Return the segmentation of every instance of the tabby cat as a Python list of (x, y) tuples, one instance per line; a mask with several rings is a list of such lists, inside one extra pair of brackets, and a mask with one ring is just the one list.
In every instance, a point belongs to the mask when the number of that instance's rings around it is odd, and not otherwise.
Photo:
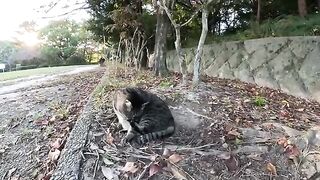
[(131, 87), (133, 88), (126, 88), (116, 91), (113, 102), (113, 108), (118, 118), (119, 122), (122, 126), (127, 132), (126, 136), (122, 140), (122, 144), (129, 142), (130, 143), (135, 142), (139, 144), (144, 144), (151, 141), (168, 137), (174, 134), (175, 130), (175, 124), (174, 119), (170, 110), (166, 103), (160, 98), (156, 95), (150, 92), (148, 92), (139, 88)]

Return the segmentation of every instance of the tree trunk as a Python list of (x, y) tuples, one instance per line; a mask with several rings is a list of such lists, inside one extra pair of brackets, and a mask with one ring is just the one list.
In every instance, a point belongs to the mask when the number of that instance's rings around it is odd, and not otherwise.
[(141, 69), (146, 69), (147, 67), (148, 58), (147, 55), (147, 50), (145, 47), (141, 53), (141, 57), (140, 66)]
[(202, 11), (202, 30), (199, 42), (197, 49), (197, 50), (194, 61), (194, 69), (193, 82), (193, 86), (195, 87), (199, 84), (200, 74), (200, 68), (202, 55), (203, 51), (203, 47), (205, 42), (208, 30), (208, 11), (207, 7), (204, 7)]
[(258, 19), (256, 19), (259, 24), (261, 20), (261, 0), (257, 0), (257, 17), (256, 18)]
[(180, 27), (182, 26), (178, 25), (177, 25), (173, 28), (175, 28), (175, 32), (176, 36), (175, 45), (176, 50), (179, 61), (180, 71), (182, 74), (182, 83), (183, 85), (187, 83), (187, 72), (186, 68), (187, 69), (185, 61), (184, 56), (182, 53), (181, 48), (181, 38)]
[(157, 10), (157, 22), (156, 27), (155, 46), (155, 51), (154, 49), (155, 55), (155, 59), (154, 70), (156, 75), (159, 76), (164, 76), (168, 74), (168, 70), (166, 64), (166, 51), (167, 51), (166, 47), (167, 39), (168, 19), (166, 14), (165, 14), (163, 9), (157, 6), (156, 8)]
[(306, 0), (298, 0), (298, 8), (299, 14), (301, 17), (305, 17), (307, 14)]

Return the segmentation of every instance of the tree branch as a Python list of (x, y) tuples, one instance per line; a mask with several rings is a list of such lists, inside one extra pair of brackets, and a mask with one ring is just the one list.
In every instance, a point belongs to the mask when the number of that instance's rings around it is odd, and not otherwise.
[(162, 1), (164, 0), (160, 0), (158, 4), (160, 8), (164, 9), (173, 26), (176, 27), (177, 27), (177, 24), (173, 18), (171, 13), (167, 7), (166, 6), (164, 2)]
[(86, 5), (88, 4), (83, 4), (81, 7), (73, 9), (67, 12), (54, 16), (48, 16), (40, 17), (44, 19), (55, 18), (68, 15), (76, 11), (80, 10), (89, 9), (90, 7)]
[(202, 8), (197, 9), (196, 11), (186, 22), (181, 25), (181, 27), (185, 26), (186, 25), (190, 22), (191, 22), (191, 21), (198, 13), (201, 9)]

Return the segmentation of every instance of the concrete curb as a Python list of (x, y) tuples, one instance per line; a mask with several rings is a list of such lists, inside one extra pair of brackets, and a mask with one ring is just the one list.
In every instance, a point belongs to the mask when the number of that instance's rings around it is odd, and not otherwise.
[(57, 166), (50, 180), (75, 180), (79, 179), (80, 169), (82, 159), (81, 152), (85, 147), (88, 135), (92, 121), (95, 117), (94, 116), (95, 107), (94, 106), (94, 95), (96, 90), (103, 84), (104, 84), (104, 80), (108, 73), (104, 73), (106, 74), (101, 78), (100, 83), (96, 86), (94, 90), (90, 95), (88, 101), (83, 109), (68, 138), (65, 146), (61, 153)]

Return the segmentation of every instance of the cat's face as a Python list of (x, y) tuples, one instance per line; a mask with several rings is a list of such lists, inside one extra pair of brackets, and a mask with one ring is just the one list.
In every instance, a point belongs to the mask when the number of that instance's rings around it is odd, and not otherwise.
[(124, 91), (120, 90), (116, 92), (114, 100), (115, 102), (115, 108), (120, 112), (126, 116), (128, 117), (132, 116), (133, 112), (133, 108), (132, 104), (128, 99), (128, 95)]

